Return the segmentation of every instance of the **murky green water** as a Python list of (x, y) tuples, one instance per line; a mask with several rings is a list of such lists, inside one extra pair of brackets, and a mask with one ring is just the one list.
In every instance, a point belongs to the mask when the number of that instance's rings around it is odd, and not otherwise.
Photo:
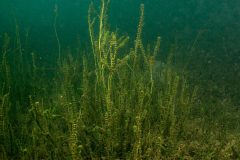
[[(0, 0), (0, 44), (1, 50), (0, 91), (0, 159), (141, 159), (207, 159), (239, 159), (240, 152), (239, 143), (240, 76), (240, 0), (190, 0), (186, 1), (172, 0), (112, 0), (109, 5), (103, 6), (100, 0), (89, 1), (85, 0)], [(141, 21), (140, 4), (144, 4), (143, 25), (139, 25)], [(103, 9), (103, 29), (99, 25), (101, 21), (101, 9)], [(159, 51), (157, 36), (162, 37)], [(93, 29), (89, 28), (89, 22), (93, 24)], [(92, 3), (92, 10), (88, 9)]]

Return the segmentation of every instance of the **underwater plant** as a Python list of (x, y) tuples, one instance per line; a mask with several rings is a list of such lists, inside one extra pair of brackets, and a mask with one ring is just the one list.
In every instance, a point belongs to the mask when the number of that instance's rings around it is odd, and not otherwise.
[[(160, 53), (161, 37), (157, 35), (156, 42), (152, 45), (143, 44), (144, 13), (144, 4), (140, 5), (139, 21), (136, 35), (134, 39), (126, 35), (121, 35), (117, 32), (112, 30), (108, 23), (108, 12), (110, 0), (101, 0), (101, 5), (98, 11), (91, 2), (88, 12), (88, 23), (90, 51), (83, 50), (80, 55), (75, 55), (71, 50), (65, 53), (61, 46), (56, 27), (56, 22), (58, 14), (55, 7), (54, 33), (57, 40), (58, 54), (57, 64), (53, 70), (40, 66), (37, 60), (37, 54), (32, 52), (28, 55), (21, 48), (21, 37), (16, 26), (16, 45), (13, 50), (9, 50), (11, 44), (10, 39), (6, 33), (2, 53), (0, 84), (1, 89), (0, 96), (0, 159), (71, 159), (75, 160), (86, 159), (131, 159), (135, 160), (147, 159), (239, 159), (239, 143), (238, 135), (228, 135), (227, 127), (219, 127), (209, 120), (211, 114), (202, 107), (203, 103), (198, 103), (198, 86), (192, 86), (183, 74), (173, 67), (174, 46), (171, 50), (166, 61), (157, 59)], [(50, 71), (55, 76), (47, 77)], [(219, 134), (223, 129), (227, 129), (223, 134)], [(12, 59), (19, 63), (13, 65)], [(10, 58), (9, 53), (15, 56)], [(224, 105), (231, 105), (230, 102)]]

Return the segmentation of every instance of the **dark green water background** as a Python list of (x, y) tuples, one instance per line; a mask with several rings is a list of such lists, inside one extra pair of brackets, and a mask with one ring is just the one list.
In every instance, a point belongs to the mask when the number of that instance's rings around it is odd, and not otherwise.
[[(232, 98), (235, 104), (239, 106), (240, 74), (240, 0), (141, 0), (112, 0), (109, 13), (109, 22), (113, 30), (117, 29), (119, 33), (127, 34), (134, 38), (139, 17), (139, 4), (145, 3), (145, 20), (143, 38), (145, 43), (150, 43), (154, 41), (159, 34), (162, 38), (162, 54), (167, 53), (172, 43), (178, 45), (178, 54), (183, 54), (185, 59), (191, 56), (191, 58), (188, 69), (192, 71), (192, 80), (208, 88), (207, 91), (216, 97), (228, 97)], [(87, 12), (90, 0), (60, 0), (56, 1), (52, 0), (0, 0), (0, 42), (3, 43), (3, 33), (8, 32), (13, 38), (15, 34), (15, 26), (18, 25), (20, 30), (20, 34), (23, 42), (26, 33), (29, 33), (28, 46), (29, 50), (37, 52), (48, 63), (52, 63), (51, 60), (54, 56), (57, 50), (57, 45), (53, 27), (54, 21), (54, 5), (58, 4), (58, 15), (57, 28), (62, 48), (75, 47), (79, 44), (83, 48), (88, 48), (89, 37), (88, 39)], [(94, 0), (95, 7), (99, 8), (99, 2)], [(191, 52), (190, 49), (195, 40), (197, 40)]]

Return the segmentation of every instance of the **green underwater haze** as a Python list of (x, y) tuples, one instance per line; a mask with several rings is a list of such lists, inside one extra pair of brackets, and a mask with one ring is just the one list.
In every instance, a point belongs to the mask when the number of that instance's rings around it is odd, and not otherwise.
[(0, 148), (0, 160), (14, 159), (19, 160), (65, 159), (69, 160), (96, 159), (113, 160), (111, 159), (156, 160), (211, 160), (240, 160), (240, 28), (240, 0), (188, 0), (184, 1), (174, 0), (68, 0), (0, 0)]

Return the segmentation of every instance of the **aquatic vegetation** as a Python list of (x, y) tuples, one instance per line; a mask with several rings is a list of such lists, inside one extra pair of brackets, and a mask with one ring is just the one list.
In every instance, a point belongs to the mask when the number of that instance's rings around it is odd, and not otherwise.
[[(166, 62), (158, 62), (166, 64), (156, 71), (156, 58), (159, 53), (161, 43), (161, 39), (158, 35), (153, 46), (143, 44), (142, 38), (144, 15), (144, 5), (140, 5), (139, 23), (137, 27), (137, 33), (132, 48), (128, 43), (132, 39), (125, 35), (120, 35), (112, 30), (108, 25), (107, 19), (109, 0), (102, 0), (99, 12), (95, 11), (92, 3), (88, 12), (88, 19), (91, 50), (86, 55), (84, 50), (81, 55), (68, 54), (64, 55), (61, 49), (55, 26), (55, 32), (58, 43), (58, 63), (52, 72), (56, 75), (52, 78), (45, 78), (47, 70), (38, 65), (34, 53), (29, 54), (30, 60), (26, 59), (21, 47), (21, 42), (19, 34), (17, 34), (16, 47), (12, 51), (8, 51), (10, 40), (5, 34), (5, 42), (2, 48), (1, 76), (0, 115), (0, 134), (1, 142), (0, 147), (1, 159), (135, 159), (239, 159), (239, 143), (238, 135), (218, 134), (223, 129), (212, 125), (207, 127), (208, 121), (204, 111), (195, 113), (204, 103), (198, 102), (198, 87), (190, 85), (186, 78), (172, 67), (172, 62), (174, 55), (173, 51), (170, 52)], [(12, 57), (8, 57), (9, 52), (13, 53), (18, 62), (16, 66), (11, 63)]]

